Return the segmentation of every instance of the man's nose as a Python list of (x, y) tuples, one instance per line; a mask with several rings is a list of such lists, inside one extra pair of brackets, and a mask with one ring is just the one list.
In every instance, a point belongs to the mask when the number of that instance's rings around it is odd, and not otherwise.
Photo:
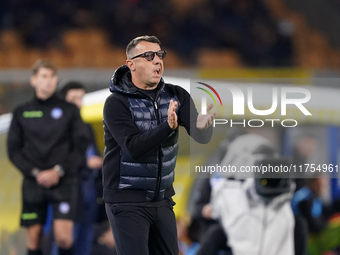
[(162, 61), (156, 53), (155, 56), (153, 60), (153, 61), (155, 64), (159, 63), (163, 62)]

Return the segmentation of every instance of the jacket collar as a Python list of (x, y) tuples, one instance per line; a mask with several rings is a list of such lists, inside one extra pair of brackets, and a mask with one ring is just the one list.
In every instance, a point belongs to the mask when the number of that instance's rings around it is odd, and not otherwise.
[[(110, 81), (110, 85), (109, 88), (111, 92), (117, 92), (130, 95), (142, 96), (144, 94), (132, 83), (131, 76), (131, 72), (129, 68), (125, 65), (123, 65), (115, 70), (113, 75)], [(159, 90), (164, 88), (164, 81), (162, 77), (161, 79), (158, 85), (157, 84), (157, 89)]]
[(53, 102), (58, 99), (57, 93), (56, 91), (53, 95), (45, 100), (43, 100), (37, 97), (35, 92), (34, 95), (34, 100), (38, 102), (39, 103), (44, 104), (48, 104), (52, 102)]

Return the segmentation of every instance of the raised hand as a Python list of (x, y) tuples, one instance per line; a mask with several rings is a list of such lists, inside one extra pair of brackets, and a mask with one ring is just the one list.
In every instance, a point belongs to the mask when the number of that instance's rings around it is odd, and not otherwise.
[(176, 129), (178, 126), (177, 115), (175, 111), (178, 105), (178, 102), (171, 99), (170, 102), (168, 110), (168, 118), (167, 120), (169, 125), (172, 130)]
[(207, 114), (205, 115), (203, 115), (200, 113), (197, 118), (196, 127), (199, 129), (205, 129), (212, 125), (214, 118), (215, 120), (216, 114), (215, 112), (211, 113), (208, 112), (213, 108), (214, 104), (212, 102), (207, 108)]

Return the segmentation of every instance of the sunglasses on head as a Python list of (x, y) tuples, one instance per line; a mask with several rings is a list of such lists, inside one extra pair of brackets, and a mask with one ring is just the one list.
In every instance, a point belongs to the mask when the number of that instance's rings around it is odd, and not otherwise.
[(133, 57), (130, 59), (134, 59), (138, 57), (143, 57), (148, 61), (152, 61), (154, 58), (156, 53), (158, 57), (162, 60), (164, 59), (166, 55), (166, 51), (165, 50), (161, 50), (157, 52), (149, 51), (143, 53)]

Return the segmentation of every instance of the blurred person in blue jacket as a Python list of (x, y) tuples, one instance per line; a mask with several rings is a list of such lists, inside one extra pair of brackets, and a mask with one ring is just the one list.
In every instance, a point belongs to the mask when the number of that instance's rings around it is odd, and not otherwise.
[(331, 216), (333, 211), (331, 206), (326, 204), (322, 201), (321, 196), (326, 187), (326, 179), (321, 177), (320, 175), (315, 178), (305, 179), (306, 185), (296, 191), (292, 199), (292, 207), (294, 214), (296, 223), (295, 234), (296, 239), (296, 243), (295, 247), (297, 255), (308, 255), (308, 237), (310, 233), (319, 233), (326, 228), (329, 217)]
[[(75, 251), (75, 255), (90, 255), (92, 243), (94, 227), (97, 217), (99, 208), (97, 202), (97, 180), (101, 178), (101, 172), (100, 172), (103, 160), (98, 151), (93, 130), (89, 124), (86, 124), (88, 133), (92, 139), (86, 152), (86, 165), (82, 166), (79, 173), (80, 181), (80, 191), (79, 195), (77, 216), (75, 224), (74, 235), (75, 242), (74, 247)], [(80, 110), (82, 107), (82, 99), (86, 92), (84, 85), (78, 82), (69, 82), (62, 88), (61, 93), (65, 100), (76, 105)]]
[(295, 193), (292, 199), (292, 205), (293, 211), (295, 216), (302, 216), (306, 220), (308, 227), (308, 232), (313, 233), (318, 233), (323, 230), (327, 223), (327, 218), (331, 215), (331, 211), (330, 207), (323, 202), (321, 198), (322, 193), (325, 189), (325, 184), (326, 179), (318, 177), (319, 178), (315, 178), (307, 179), (307, 184)]

